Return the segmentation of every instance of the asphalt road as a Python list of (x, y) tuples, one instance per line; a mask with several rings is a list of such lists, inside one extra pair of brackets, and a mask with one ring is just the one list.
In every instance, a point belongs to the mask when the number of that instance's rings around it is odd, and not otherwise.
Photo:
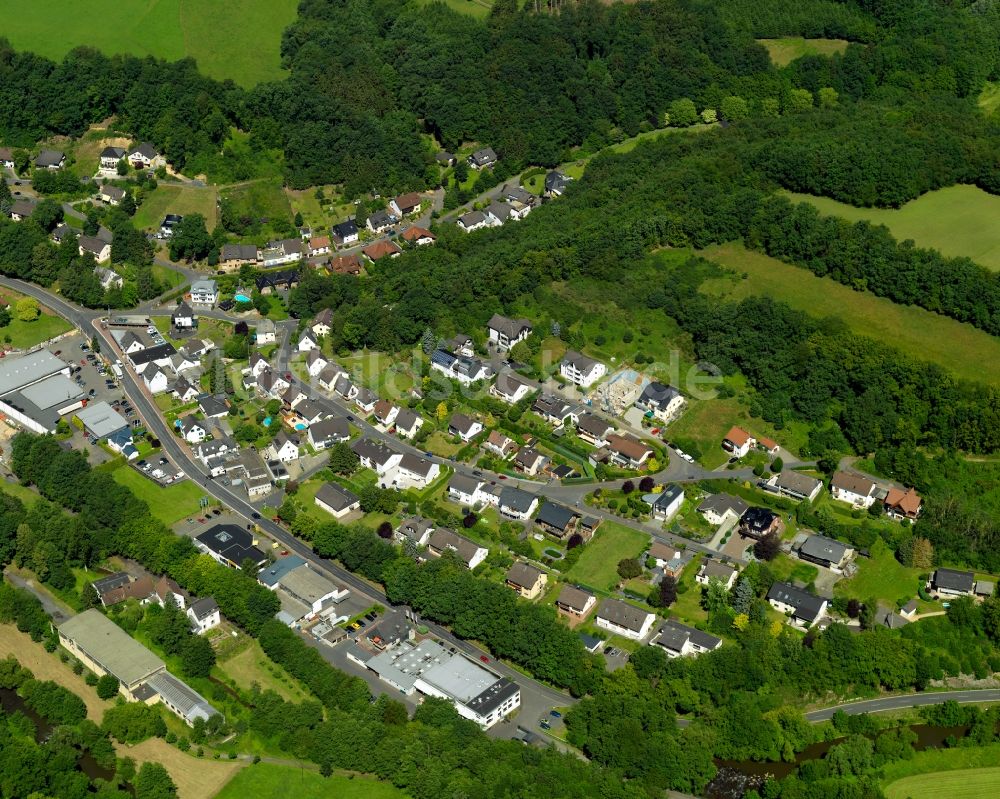
[(960, 703), (1000, 702), (1000, 689), (973, 689), (969, 690), (932, 692), (885, 697), (869, 700), (850, 702), (810, 712), (805, 714), (807, 720), (814, 723), (829, 720), (837, 710), (841, 710), (849, 715), (858, 715), (864, 713), (877, 713), (923, 706), (940, 704), (950, 700)]

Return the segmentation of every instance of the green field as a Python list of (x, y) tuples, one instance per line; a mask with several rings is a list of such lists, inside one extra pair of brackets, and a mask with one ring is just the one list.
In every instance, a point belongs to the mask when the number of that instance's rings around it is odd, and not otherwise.
[[(1000, 743), (983, 746), (965, 746), (943, 749), (930, 749), (916, 753), (911, 759), (891, 762), (883, 766), (882, 783), (883, 789), (891, 799), (907, 799), (910, 793), (897, 793), (894, 788), (899, 783), (932, 775), (942, 777), (949, 772), (967, 774), (986, 769), (994, 769), (1000, 760)], [(977, 795), (985, 797), (997, 794), (996, 790), (990, 790)], [(923, 797), (931, 795), (920, 791), (911, 795)]]
[(982, 799), (986, 797), (1000, 795), (1000, 767), (972, 769), (924, 774), (904, 778), (892, 784), (885, 789), (887, 799), (908, 799), (913, 796), (922, 799)]
[(424, 6), (439, 2), (460, 13), (466, 14), (479, 19), (485, 19), (489, 14), (492, 8), (492, 4), (491, 0), (418, 0), (418, 5)]
[(852, 578), (839, 580), (834, 587), (835, 595), (856, 598), (863, 601), (870, 597), (881, 599), (894, 610), (897, 600), (909, 600), (917, 595), (919, 569), (906, 567), (899, 563), (882, 539), (878, 538), (870, 550), (871, 559), (857, 558), (855, 562), (859, 570)]
[(258, 220), (283, 220), (291, 222), (293, 215), (290, 202), (283, 190), (280, 181), (266, 180), (258, 180), (245, 183), (231, 188), (223, 189), (220, 193), (220, 199), (230, 204), (234, 214), (240, 217), (244, 216)]
[(5, 340), (9, 336), (11, 345), (17, 349), (28, 349), (42, 342), (46, 341), (71, 329), (72, 325), (60, 317), (50, 313), (43, 313), (35, 320), (27, 322), (17, 319), (12, 309), (12, 319), (9, 325), (0, 329), (0, 336)]
[[(851, 221), (866, 220), (887, 226), (897, 240), (912, 239), (918, 246), (935, 249), (947, 256), (965, 256), (990, 269), (1000, 270), (1000, 225), (996, 224), (1000, 216), (1000, 198), (971, 185), (957, 185), (927, 193), (897, 209), (859, 208), (830, 199), (804, 194), (786, 193), (791, 199), (811, 203), (823, 214), (839, 216)], [(995, 102), (1000, 104), (1000, 87), (997, 88)]]
[(987, 81), (978, 99), (979, 106), (988, 114), (995, 113), (1000, 106), (1000, 82), (991, 81)]
[(282, 32), (296, 17), (297, 0), (31, 0), (0, 0), (0, 15), (4, 19), (3, 34), (18, 49), (30, 50), (52, 59), (59, 59), (76, 46), (87, 45), (109, 54), (128, 53), (141, 56), (152, 55), (173, 61), (189, 56), (194, 58), (202, 72), (216, 79), (229, 79), (248, 87), (262, 81), (282, 79), (287, 73), (281, 71), (279, 50)]
[(756, 40), (766, 48), (773, 63), (778, 66), (785, 66), (796, 59), (806, 55), (830, 55), (844, 52), (849, 44), (846, 40), (818, 38), (814, 39), (808, 39), (800, 37), (773, 38)]
[(584, 545), (584, 550), (577, 562), (565, 575), (568, 581), (579, 583), (601, 591), (610, 591), (620, 580), (617, 570), (617, 564), (622, 559), (636, 557), (648, 547), (651, 539), (650, 535), (611, 521), (604, 521), (591, 541)]
[(171, 525), (183, 518), (198, 511), (200, 498), (205, 494), (192, 480), (184, 480), (171, 486), (161, 487), (140, 474), (130, 466), (124, 465), (115, 470), (112, 474), (115, 481), (131, 490), (133, 494), (148, 505), (152, 514), (166, 524)]
[(290, 796), (299, 799), (326, 799), (331, 796), (340, 799), (406, 799), (406, 794), (389, 784), (364, 777), (333, 775), (325, 778), (315, 771), (264, 763), (259, 763), (242, 770), (216, 795), (216, 799), (244, 799), (249, 796), (258, 799), (285, 799)]
[(975, 381), (1000, 384), (1000, 370), (983, 369), (983, 364), (1000, 363), (1000, 340), (971, 326), (917, 307), (900, 305), (866, 292), (860, 292), (827, 278), (818, 277), (809, 271), (745, 249), (736, 243), (707, 248), (702, 255), (749, 277), (745, 280), (726, 278), (707, 280), (702, 287), (703, 292), (738, 300), (751, 295), (766, 295), (817, 317), (834, 317), (840, 319), (855, 332), (876, 339), (917, 359), (935, 362), (959, 377)]
[(216, 189), (205, 187), (192, 187), (164, 184), (160, 184), (152, 193), (147, 196), (134, 216), (134, 224), (139, 229), (158, 229), (165, 214), (172, 213), (183, 215), (195, 213), (200, 213), (205, 217), (207, 229), (211, 232), (217, 224)]

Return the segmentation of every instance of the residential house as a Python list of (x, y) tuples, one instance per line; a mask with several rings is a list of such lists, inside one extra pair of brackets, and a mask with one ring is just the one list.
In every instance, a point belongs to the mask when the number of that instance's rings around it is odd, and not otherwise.
[(399, 407), (388, 401), (381, 400), (376, 403), (372, 414), (374, 423), (380, 426), (384, 429), (389, 429), (392, 425), (399, 412)]
[(462, 356), (471, 357), (475, 355), (474, 343), (471, 337), (463, 333), (459, 333), (444, 342), (443, 349), (457, 356)]
[(179, 225), (183, 218), (180, 214), (167, 213), (161, 222), (160, 227), (159, 234), (161, 238), (168, 239), (172, 237), (174, 229)]
[(486, 147), (472, 153), (468, 158), (469, 165), (474, 169), (478, 170), (486, 168), (491, 168), (498, 162), (498, 157), (495, 151), (490, 147)]
[(52, 231), (51, 238), (54, 243), (58, 245), (62, 243), (65, 238), (70, 235), (75, 235), (75, 232), (66, 223), (61, 223)]
[(393, 213), (399, 218), (420, 212), (422, 205), (422, 200), (419, 194), (415, 192), (410, 192), (396, 197), (390, 201), (390, 207)]
[(842, 574), (845, 566), (854, 557), (854, 549), (834, 539), (819, 535), (810, 535), (799, 547), (798, 554), (800, 559), (823, 566), (838, 574)]
[(208, 434), (208, 430), (206, 426), (192, 415), (189, 415), (175, 421), (175, 428), (189, 444), (195, 444), (204, 441)]
[(382, 480), (382, 485), (386, 487), (391, 485), (402, 490), (413, 487), (418, 488), (425, 487), (435, 480), (440, 473), (440, 466), (428, 459), (407, 452), (400, 459), (394, 476), (388, 475)]
[(101, 266), (97, 266), (94, 270), (94, 274), (98, 279), (103, 289), (107, 291), (112, 288), (121, 288), (123, 285), (123, 279), (121, 275), (109, 268)]
[(857, 474), (838, 470), (833, 476), (830, 485), (830, 493), (833, 498), (859, 508), (869, 508), (875, 501), (877, 497), (877, 485), (870, 479)]
[(523, 598), (530, 600), (536, 599), (542, 593), (547, 582), (547, 574), (528, 563), (520, 562), (515, 562), (506, 573), (505, 582), (507, 586), (515, 590)]
[(136, 579), (124, 572), (120, 572), (93, 581), (91, 585), (94, 592), (103, 607), (108, 608), (130, 599), (135, 599), (141, 602), (147, 599), (153, 590), (153, 582), (148, 576)]
[(327, 449), (338, 443), (345, 442), (350, 439), (350, 429), (345, 417), (329, 417), (309, 426), (307, 433), (307, 438), (311, 446), (317, 450)]
[(593, 413), (587, 412), (579, 415), (577, 422), (577, 434), (580, 439), (596, 447), (600, 447), (606, 445), (606, 437), (615, 429), (605, 418)]
[(517, 450), (517, 446), (515, 442), (507, 436), (496, 430), (491, 430), (486, 440), (483, 444), (484, 448), (502, 459), (506, 459)]
[(666, 573), (676, 576), (683, 567), (682, 556), (682, 552), (674, 546), (654, 539), (651, 543), (647, 552), (647, 557), (653, 559), (657, 568), (662, 570)]
[(214, 306), (218, 299), (219, 294), (218, 285), (216, 281), (212, 279), (200, 279), (193, 282), (190, 290), (191, 300), (194, 304), (210, 306)]
[(316, 256), (329, 254), (331, 249), (331, 241), (329, 236), (312, 236), (309, 241), (309, 256)]
[(156, 365), (146, 369), (142, 373), (145, 386), (151, 394), (156, 394), (161, 393), (167, 390), (169, 382), (167, 375)]
[(357, 225), (354, 220), (350, 219), (332, 226), (332, 237), (335, 243), (339, 246), (349, 245), (358, 243), (359, 239), (359, 231)]
[(610, 434), (606, 437), (607, 449), (610, 461), (617, 466), (634, 470), (641, 469), (654, 454), (654, 450), (631, 435)]
[(318, 377), (327, 366), (329, 362), (320, 349), (316, 348), (308, 351), (305, 362), (310, 377)]
[(37, 203), (33, 200), (25, 198), (15, 200), (11, 205), (9, 213), (12, 220), (16, 222), (22, 221), (28, 218), (34, 213)]
[(695, 578), (696, 582), (702, 585), (709, 585), (714, 579), (722, 584), (727, 590), (731, 590), (736, 581), (738, 573), (737, 569), (730, 565), (714, 559), (706, 559), (703, 562)]
[(126, 156), (126, 150), (120, 147), (108, 146), (101, 151), (99, 158), (99, 167), (100, 171), (105, 172), (117, 173), (118, 163)]
[(494, 313), (487, 325), (489, 340), (494, 347), (503, 350), (508, 350), (520, 342), (526, 340), (533, 330), (529, 320), (522, 318), (512, 319)]
[(258, 394), (265, 397), (280, 398), (289, 387), (288, 381), (281, 375), (268, 368), (260, 374), (256, 382), (256, 389)]
[(314, 500), (316, 505), (339, 520), (349, 514), (360, 509), (360, 500), (354, 493), (334, 482), (327, 482), (317, 491)]
[(333, 318), (333, 310), (328, 307), (320, 310), (313, 319), (310, 328), (313, 334), (318, 337), (325, 337), (331, 334)]
[(550, 462), (549, 458), (532, 447), (523, 447), (514, 455), (513, 464), (515, 469), (529, 476), (536, 476), (546, 468)]
[(558, 171), (551, 171), (546, 174), (544, 181), (544, 192), (546, 197), (557, 197), (562, 195), (572, 180), (573, 179)]
[(308, 426), (312, 426), (325, 418), (327, 414), (325, 410), (313, 399), (306, 398), (300, 400), (295, 403), (294, 408), (295, 415), (300, 421)]
[(260, 259), (260, 251), (256, 245), (248, 244), (226, 244), (221, 247), (219, 267), (225, 271), (232, 271), (244, 265), (255, 265)]
[(454, 413), (449, 421), (448, 434), (451, 436), (455, 436), (467, 442), (472, 440), (476, 436), (480, 434), (484, 429), (482, 423), (462, 413)]
[(758, 438), (757, 443), (758, 447), (771, 455), (777, 455), (780, 448), (777, 442), (770, 438), (762, 436)]
[(645, 387), (636, 403), (637, 407), (646, 411), (659, 421), (665, 423), (672, 421), (684, 406), (684, 398), (676, 388), (653, 380)]
[(697, 509), (710, 524), (719, 525), (726, 523), (733, 524), (739, 521), (750, 505), (741, 498), (723, 493), (708, 496)]
[(733, 426), (726, 435), (723, 440), (722, 445), (723, 449), (740, 458), (745, 457), (756, 443), (756, 439), (751, 434), (739, 427)]
[(423, 424), (422, 418), (416, 413), (408, 408), (401, 408), (396, 415), (395, 424), (395, 430), (397, 435), (405, 439), (413, 439), (418, 433)]
[(395, 531), (397, 539), (401, 541), (409, 540), (414, 544), (421, 547), (427, 546), (429, 539), (435, 529), (433, 520), (418, 517), (410, 517), (403, 520)]
[(435, 155), (436, 162), (443, 167), (455, 166), (456, 161), (455, 155), (446, 151), (441, 151)]
[(643, 640), (649, 633), (655, 619), (655, 615), (620, 600), (608, 598), (602, 602), (596, 617), (596, 625), (613, 633), (632, 640)]
[(352, 450), (359, 456), (361, 467), (373, 469), (381, 478), (397, 468), (403, 454), (393, 450), (380, 442), (367, 438), (360, 438), (351, 445)]
[(221, 624), (221, 615), (219, 606), (213, 597), (207, 597), (196, 600), (188, 607), (186, 612), (193, 632), (198, 635), (203, 634)]
[(163, 158), (152, 144), (148, 142), (142, 142), (130, 149), (127, 159), (134, 169), (154, 169), (166, 164)]
[(47, 149), (42, 149), (34, 161), (34, 166), (39, 169), (59, 170), (65, 165), (65, 156), (63, 152), (57, 150)]
[(670, 658), (686, 656), (695, 656), (718, 649), (723, 643), (722, 639), (674, 620), (665, 620), (655, 632), (649, 644), (661, 647)]
[(745, 511), (741, 518), (739, 532), (743, 535), (758, 540), (772, 533), (781, 534), (784, 528), (783, 522), (780, 515), (764, 507), (752, 506)]
[(560, 540), (565, 540), (577, 532), (580, 519), (579, 515), (567, 507), (548, 501), (541, 504), (534, 521), (542, 530)]
[(431, 368), (443, 374), (450, 379), (456, 380), (464, 385), (470, 385), (478, 381), (488, 379), (494, 374), (491, 367), (479, 359), (462, 355), (455, 355), (443, 349), (436, 349), (431, 355)]
[(257, 546), (257, 542), (253, 535), (242, 526), (233, 524), (217, 524), (194, 538), (195, 546), (223, 565), (233, 568), (239, 569), (246, 560), (257, 566), (263, 565), (267, 559), (265, 555)]
[[(268, 242), (261, 255), (262, 263), (265, 268), (275, 267), (300, 261), (306, 256), (306, 245), (300, 238), (288, 238)], [(266, 284), (269, 292), (275, 288), (273, 284)]]
[[(261, 294), (268, 295), (280, 291), (289, 291), (299, 284), (300, 272), (298, 268), (287, 269), (267, 272), (258, 275), (255, 279), (255, 286)], [(300, 244), (298, 240), (286, 240)]]
[(467, 233), (492, 225), (489, 219), (482, 211), (474, 210), (461, 215), (457, 221), (457, 226)]
[(428, 551), (432, 554), (439, 557), (446, 552), (453, 552), (466, 567), (471, 570), (484, 561), (489, 554), (489, 550), (468, 538), (457, 533), (447, 528), (438, 528), (433, 531), (428, 540)]
[(181, 376), (175, 382), (171, 390), (171, 395), (181, 402), (185, 404), (195, 399), (200, 392), (185, 376)]
[(449, 483), (448, 490), (448, 498), (454, 502), (472, 507), (485, 501), (481, 491), (484, 482), (461, 474), (456, 472)]
[(570, 349), (565, 354), (560, 364), (560, 374), (567, 380), (576, 385), (586, 388), (591, 386), (607, 373), (607, 368), (603, 363)]
[(306, 328), (298, 339), (297, 348), (299, 352), (307, 352), (318, 349), (319, 346), (315, 336), (309, 328)]
[(778, 611), (790, 616), (793, 624), (805, 628), (810, 627), (822, 618), (826, 613), (828, 602), (825, 598), (820, 597), (785, 582), (778, 581), (773, 584), (766, 595), (767, 601)]
[(538, 506), (538, 499), (536, 495), (511, 486), (506, 486), (501, 490), (499, 500), (499, 510), (501, 515), (513, 519), (523, 521), (530, 519), (533, 515)]
[(931, 588), (941, 595), (946, 596), (972, 596), (975, 589), (975, 582), (974, 573), (969, 571), (961, 571), (944, 568), (937, 568), (933, 574), (930, 583)]
[(111, 245), (94, 236), (81, 235), (78, 239), (78, 245), (79, 255), (82, 256), (89, 253), (99, 263), (109, 260), (111, 255)]
[(509, 204), (493, 201), (485, 208), (485, 215), (490, 226), (500, 226), (513, 217), (514, 212), (512, 207)]
[(587, 591), (572, 585), (563, 585), (555, 604), (558, 610), (573, 619), (578, 620), (585, 618), (596, 604), (596, 596)]
[(355, 404), (363, 413), (368, 414), (372, 412), (378, 400), (377, 394), (365, 387), (356, 387), (354, 390), (354, 400)]
[(374, 263), (384, 258), (395, 258), (400, 256), (402, 252), (401, 248), (393, 242), (384, 238), (375, 242), (364, 248), (362, 252), (368, 259)]
[(287, 463), (296, 460), (300, 455), (300, 445), (298, 440), (283, 430), (278, 433), (265, 450), (265, 454), (268, 459), (277, 460), (283, 463)]
[(664, 487), (663, 491), (657, 497), (651, 505), (651, 513), (653, 518), (662, 521), (666, 521), (674, 517), (679, 511), (684, 502), (685, 496), (683, 489), (678, 484), (671, 484)]
[(892, 519), (914, 521), (920, 516), (922, 502), (921, 498), (912, 487), (904, 490), (893, 487), (889, 489), (884, 502), (885, 511)]
[(255, 342), (257, 346), (272, 344), (276, 342), (276, 325), (274, 321), (265, 317), (258, 322), (255, 328)]
[(124, 189), (106, 183), (101, 185), (98, 191), (98, 199), (107, 204), (113, 206), (118, 206), (124, 198), (126, 193)]
[(346, 275), (360, 275), (362, 270), (361, 260), (357, 254), (350, 254), (348, 255), (341, 255), (334, 257), (330, 260), (330, 269), (332, 273)]
[(424, 246), (432, 244), (436, 241), (436, 236), (428, 230), (424, 228), (416, 226), (411, 226), (401, 233), (401, 238), (409, 244), (420, 246)]
[(399, 220), (384, 210), (379, 210), (369, 216), (366, 222), (366, 226), (368, 230), (375, 234), (380, 234), (390, 229)]
[(13, 169), (14, 167), (14, 161), (13, 152), (10, 148), (4, 147), (0, 147), (0, 168)]
[(196, 327), (196, 317), (191, 307), (185, 301), (180, 300), (171, 315), (171, 324), (174, 328), (181, 329), (190, 329)]
[(527, 397), (535, 390), (532, 385), (512, 372), (504, 372), (499, 374), (490, 389), (491, 394), (505, 402), (513, 404)]
[[(343, 380), (346, 386), (351, 386), (346, 373), (338, 364), (332, 363), (328, 363), (320, 372), (316, 378), (317, 384), (323, 389), (328, 392), (334, 391), (339, 381)], [(344, 394), (345, 399), (349, 399), (353, 398)]]
[(549, 423), (560, 427), (573, 417), (573, 407), (555, 394), (540, 393), (535, 399), (531, 407), (532, 412), (536, 413)]
[(812, 501), (818, 496), (823, 486), (822, 480), (792, 470), (788, 470), (773, 476), (768, 481), (762, 481), (758, 483), (761, 488), (793, 499), (797, 501)]

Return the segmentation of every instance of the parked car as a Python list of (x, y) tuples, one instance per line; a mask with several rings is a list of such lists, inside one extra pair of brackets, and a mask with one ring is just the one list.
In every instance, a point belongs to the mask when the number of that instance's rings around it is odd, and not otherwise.
[(484, 655), (480, 655), (479, 659), (483, 662), (485, 663), (489, 663), (491, 661), (488, 657)]

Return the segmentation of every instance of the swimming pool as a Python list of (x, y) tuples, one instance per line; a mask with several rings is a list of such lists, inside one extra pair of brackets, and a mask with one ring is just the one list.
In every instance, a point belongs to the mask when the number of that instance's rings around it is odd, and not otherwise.
[(307, 429), (306, 425), (302, 423), (296, 423), (293, 428), (297, 431), (302, 431)]
[(271, 423), (272, 419), (269, 416), (264, 418), (263, 423), (264, 427), (269, 427)]
[(238, 293), (234, 295), (234, 301), (241, 303), (247, 303), (251, 302), (251, 298), (244, 294)]

